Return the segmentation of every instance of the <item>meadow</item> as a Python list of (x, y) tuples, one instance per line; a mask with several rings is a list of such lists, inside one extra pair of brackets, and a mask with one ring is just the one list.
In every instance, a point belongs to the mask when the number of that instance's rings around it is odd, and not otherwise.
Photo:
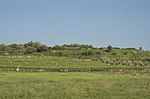
[(122, 75), (118, 74), (102, 73), (79, 73), (73, 72), (75, 73), (70, 73), (50, 72), (40, 72), (42, 73), (36, 72), (33, 73), (29, 72), (1, 72), (0, 75), (0, 98), (3, 99), (149, 99), (150, 97), (150, 77), (148, 76), (140, 76)]
[(49, 56), (40, 56), (30, 55), (16, 56), (12, 55), (10, 56), (0, 56), (0, 71), (6, 71), (4, 72), (12, 71), (16, 71), (17, 68), (19, 68), (19, 71), (22, 72), (105, 72), (112, 73), (116, 72), (125, 73), (130, 73), (134, 74), (136, 73), (149, 74), (150, 70), (150, 66), (139, 66), (141, 65), (134, 66), (116, 65), (112, 65), (104, 63), (99, 60), (85, 59), (73, 58), (67, 57)]
[[(97, 60), (90, 58), (85, 58), (83, 59), (79, 58), (59, 56), (34, 55), (1, 55), (0, 58), (0, 99), (21, 99), (19, 98), (26, 99), (117, 99), (134, 99), (132, 98), (139, 99), (149, 99), (150, 97), (149, 92), (150, 94), (150, 71), (149, 66), (142, 66), (138, 65), (136, 66), (116, 65), (112, 65), (101, 62), (101, 60)], [(19, 66), (19, 71), (17, 72), (16, 70)]]

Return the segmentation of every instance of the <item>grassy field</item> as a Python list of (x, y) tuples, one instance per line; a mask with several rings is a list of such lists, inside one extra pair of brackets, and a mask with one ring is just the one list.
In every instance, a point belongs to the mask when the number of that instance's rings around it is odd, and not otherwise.
[(19, 98), (26, 99), (149, 99), (150, 97), (150, 77), (148, 76), (134, 76), (128, 75), (110, 74), (90, 73), (57, 73), (51, 72), (47, 73), (41, 72), (43, 73), (38, 73), (8, 72), (1, 72), (0, 75), (0, 99), (21, 99)]
[(69, 68), (73, 67), (76, 68), (80, 68), (84, 67), (85, 68), (94, 67), (98, 67), (103, 66), (99, 63), (101, 62), (96, 61), (92, 61), (89, 59), (84, 59), (84, 60), (76, 58), (60, 57), (46, 56), (40, 57), (42, 56), (19, 56), (21, 57), (15, 56), (1, 56), (0, 59), (0, 66), (3, 67), (17, 67), (17, 66), (29, 68), (41, 68), (39, 67), (44, 68), (62, 68), (60, 67)]
[[(150, 63), (149, 59), (150, 55), (149, 52), (136, 51), (132, 51), (116, 49), (110, 52), (106, 52), (105, 50), (99, 50), (102, 52), (100, 53), (96, 50), (92, 50), (93, 55), (84, 56), (87, 54), (85, 50), (80, 50), (76, 52), (73, 50), (65, 51), (61, 50), (42, 53), (25, 54), (16, 54), (12, 55), (6, 53), (0, 56), (0, 99), (60, 99), (150, 99)], [(19, 67), (19, 71), (15, 70)]]
[(8, 68), (9, 67), (13, 68), (17, 68), (18, 66), (24, 68), (101, 68), (105, 67), (114, 68), (149, 68), (150, 66), (148, 65), (141, 66), (139, 65), (133, 65), (129, 66), (121, 65), (112, 65), (104, 63), (103, 64), (100, 60), (84, 59), (75, 58), (63, 57), (46, 56), (35, 56), (31, 55), (31, 56), (24, 55), (22, 56), (0, 56), (0, 67)]

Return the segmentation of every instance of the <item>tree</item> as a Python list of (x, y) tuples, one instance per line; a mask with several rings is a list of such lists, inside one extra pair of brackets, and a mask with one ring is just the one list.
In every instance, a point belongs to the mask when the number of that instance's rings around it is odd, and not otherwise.
[(43, 52), (48, 51), (48, 47), (46, 45), (42, 45), (37, 48), (37, 52)]
[(11, 49), (8, 45), (2, 44), (0, 44), (0, 51), (5, 51), (6, 52), (11, 50)]
[(142, 47), (139, 47), (140, 52), (142, 49)]
[(0, 51), (5, 51), (5, 45), (4, 44), (0, 44)]
[(110, 52), (111, 51), (113, 47), (110, 45), (107, 47), (108, 52)]
[(29, 54), (37, 51), (37, 49), (31, 46), (27, 46), (26, 49), (26, 53), (28, 53)]
[(25, 47), (30, 46), (36, 48), (37, 48), (43, 44), (38, 43), (40, 42), (35, 42), (31, 41), (29, 42), (24, 44)]
[(52, 48), (55, 50), (63, 50), (64, 48), (64, 46), (61, 46), (57, 45)]
[(21, 51), (19, 52), (24, 51), (24, 46), (21, 44), (13, 44), (9, 45), (9, 46), (12, 52), (13, 51), (17, 51), (18, 52), (19, 51)]

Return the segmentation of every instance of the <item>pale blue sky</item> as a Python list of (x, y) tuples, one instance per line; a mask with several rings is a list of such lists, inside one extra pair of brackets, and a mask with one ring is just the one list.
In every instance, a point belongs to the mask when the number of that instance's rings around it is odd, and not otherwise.
[(24, 43), (30, 41), (36, 41), (51, 46), (56, 45), (76, 43), (83, 44), (91, 44), (98, 47), (104, 47), (110, 45), (118, 47), (133, 47), (137, 48), (141, 46), (145, 49), (150, 50), (150, 0), (0, 0), (0, 43), (10, 44), (15, 43)]

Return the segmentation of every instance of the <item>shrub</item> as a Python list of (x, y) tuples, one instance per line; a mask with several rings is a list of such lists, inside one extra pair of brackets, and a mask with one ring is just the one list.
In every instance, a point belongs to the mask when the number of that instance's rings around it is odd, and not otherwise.
[(118, 55), (116, 54), (118, 53), (115, 52), (111, 53), (111, 55)]
[(145, 62), (144, 65), (147, 66), (150, 64), (147, 62)]
[(138, 65), (138, 62), (136, 61), (135, 60), (133, 64), (136, 66)]
[(126, 61), (124, 61), (120, 64), (125, 65), (126, 65)]
[(89, 50), (87, 51), (85, 51), (81, 53), (83, 56), (89, 56), (94, 54), (93, 51)]
[(98, 61), (100, 59), (94, 58), (90, 59), (93, 61)]
[(106, 64), (110, 64), (110, 60), (108, 59), (106, 59), (105, 62)]
[(27, 46), (25, 53), (29, 53), (29, 54), (37, 51), (37, 49), (31, 46)]
[(143, 62), (141, 61), (139, 61), (138, 65), (141, 66), (143, 66)]
[(37, 52), (43, 52), (48, 51), (48, 47), (46, 45), (42, 45), (37, 48)]
[(96, 51), (95, 54), (100, 55), (102, 54), (101, 51)]

